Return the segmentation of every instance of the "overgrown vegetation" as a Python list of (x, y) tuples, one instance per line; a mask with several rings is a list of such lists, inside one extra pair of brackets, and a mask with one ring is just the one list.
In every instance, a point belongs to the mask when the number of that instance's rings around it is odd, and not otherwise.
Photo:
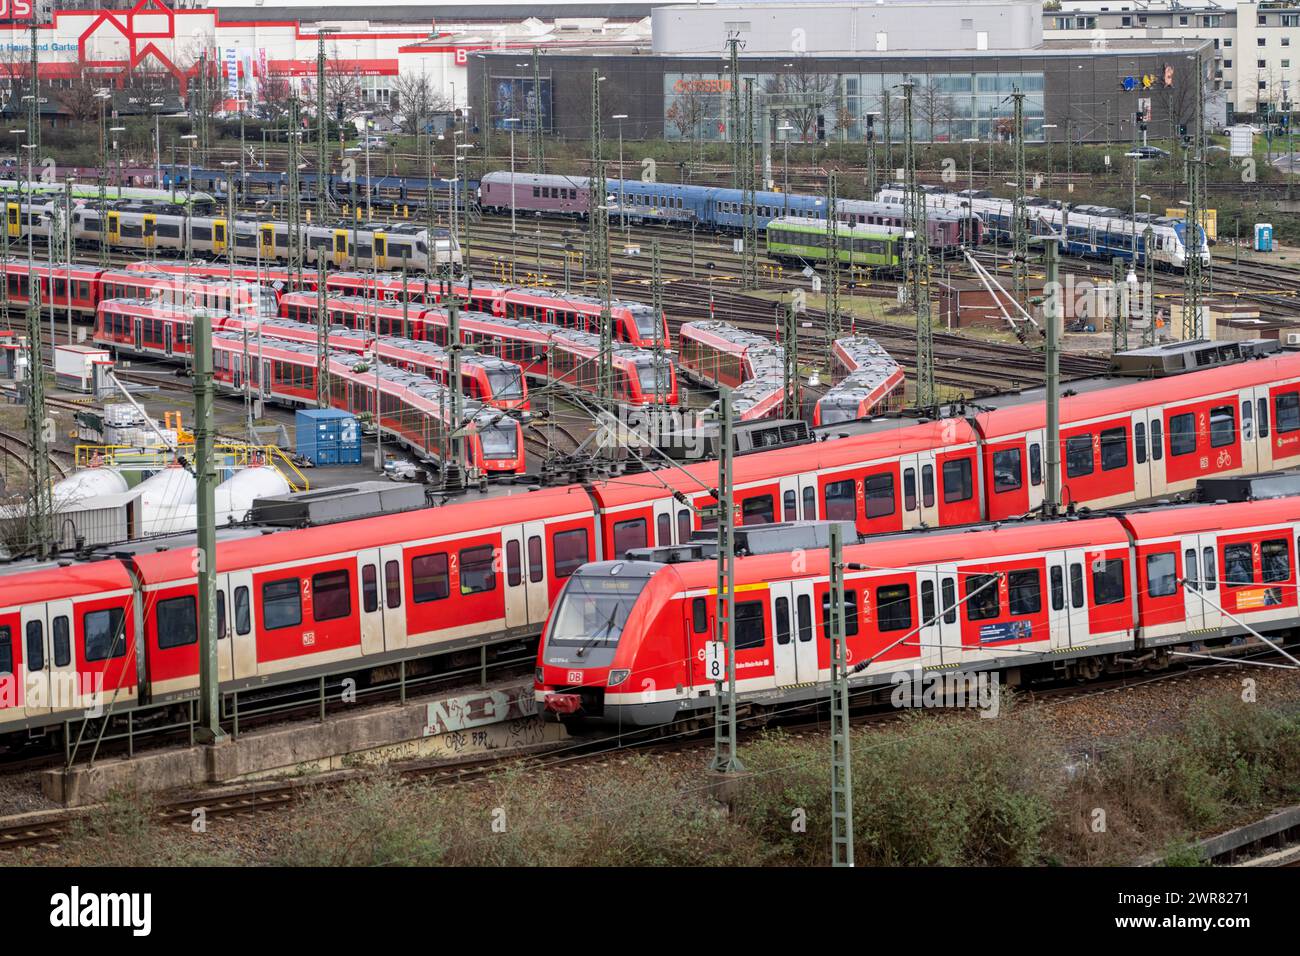
[[(826, 738), (771, 732), (743, 749), (747, 773), (722, 801), (709, 772), (680, 757), (636, 755), (548, 770), (514, 767), (479, 783), (440, 787), (383, 769), (340, 788), (316, 790), (251, 849), (227, 850), (217, 820), (204, 835), (158, 825), (149, 799), (120, 794), (79, 823), (62, 862), (131, 865), (255, 862), (275, 865), (600, 866), (821, 866), (830, 860), (829, 759)], [(921, 714), (854, 732), (854, 821), (857, 864), (973, 866), (1120, 865), (1148, 855), (1172, 865), (1199, 865), (1194, 840), (1295, 801), (1300, 788), (1300, 714), (1218, 697), (1193, 706), (1183, 724), (1168, 732), (1118, 741), (1090, 755), (1060, 740), (1036, 712), (1005, 704), (1001, 718), (984, 720), (961, 714)]]

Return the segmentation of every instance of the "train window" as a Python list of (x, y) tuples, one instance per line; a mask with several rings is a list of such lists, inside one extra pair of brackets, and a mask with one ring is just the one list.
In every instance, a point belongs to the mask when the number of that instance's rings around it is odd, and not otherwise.
[(1137, 464), (1145, 463), (1147, 459), (1146, 436), (1146, 427), (1144, 422), (1139, 422), (1134, 424), (1134, 438), (1135, 460)]
[(1179, 456), (1194, 453), (1196, 449), (1196, 433), (1195, 416), (1191, 412), (1172, 416), (1169, 421), (1169, 440), (1171, 456)]
[(747, 498), (742, 503), (742, 525), (749, 525), (771, 523), (775, 521), (775, 508), (773, 496), (769, 494)]
[(249, 589), (246, 585), (235, 588), (234, 598), (235, 634), (240, 635), (247, 635), (251, 629), (251, 621)]
[(1094, 469), (1094, 463), (1092, 445), (1092, 436), (1090, 433), (1071, 437), (1066, 440), (1066, 471), (1068, 478), (1090, 475)]
[(221, 589), (217, 589), (216, 595), (217, 637), (219, 641), (228, 638), (225, 592)]
[(349, 617), (351, 612), (350, 597), (350, 574), (345, 568), (313, 575), (312, 584), (314, 593), (313, 602), (313, 617), (315, 621), (325, 621)]
[(1147, 555), (1146, 560), (1147, 590), (1150, 597), (1164, 597), (1174, 595), (1177, 589), (1176, 556), (1174, 551)]
[(1049, 570), (1049, 579), (1051, 595), (1051, 605), (1053, 610), (1058, 611), (1063, 609), (1065, 605), (1064, 576), (1060, 566), (1052, 566)]
[(1037, 569), (1012, 571), (1007, 575), (1009, 612), (1013, 617), (1039, 613), (1041, 609), (1041, 593), (1039, 573)]
[(53, 619), (51, 628), (54, 665), (58, 667), (64, 667), (72, 662), (69, 616), (61, 615)]
[(691, 512), (685, 509), (680, 509), (677, 513), (677, 531), (679, 543), (685, 543), (690, 540), (692, 532), (692, 523)]
[(972, 574), (966, 578), (965, 584), (967, 615), (967, 621), (973, 621), (997, 618), (1000, 614), (999, 588), (997, 582), (997, 575), (985, 574)]
[(496, 584), (494, 562), (495, 550), (490, 544), (474, 548), (462, 550), (460, 554), (460, 591), (462, 595), (494, 591)]
[(791, 639), (791, 633), (789, 607), (789, 599), (785, 597), (778, 597), (775, 602), (774, 620), (776, 644), (783, 646), (789, 644)]
[(264, 583), (262, 587), (263, 621), (266, 629), (275, 629), (296, 626), (301, 623), (301, 599), (299, 582), (297, 577)]
[(1093, 563), (1092, 577), (1093, 581), (1093, 596), (1096, 604), (1101, 605), (1120, 603), (1125, 599), (1124, 561), (1119, 559), (1101, 559)]
[(1269, 437), (1269, 426), (1268, 403), (1266, 398), (1259, 398), (1256, 404), (1258, 424), (1258, 435), (1261, 439)]
[(191, 236), (192, 240), (197, 240), (210, 241), (212, 238), (212, 232), (211, 227), (201, 226), (196, 223), (191, 225)]
[(413, 558), (411, 564), (411, 576), (413, 591), (413, 599), (415, 603), (426, 603), (447, 598), (449, 594), (448, 560), (445, 553), (423, 555)]
[[(845, 605), (844, 611), (845, 631), (845, 637), (853, 636), (858, 633), (858, 592), (847, 587), (844, 591)], [(831, 603), (829, 590), (822, 595), (822, 622), (824, 635), (828, 640), (831, 636)]]
[(904, 470), (903, 477), (903, 487), (904, 507), (905, 511), (915, 511), (917, 507), (916, 472), (914, 468), (909, 468)]
[(826, 520), (856, 520), (856, 511), (854, 497), (854, 482), (850, 480), (829, 483), (825, 486), (824, 499), (824, 514)]
[(1152, 460), (1157, 461), (1162, 460), (1164, 451), (1161, 420), (1158, 418), (1152, 420), (1150, 424), (1150, 436), (1151, 456)]
[(692, 600), (692, 621), (693, 631), (698, 634), (704, 633), (708, 630), (707, 607), (705, 598), (701, 597), (697, 597)]
[(1220, 406), (1212, 409), (1210, 413), (1210, 446), (1216, 448), (1234, 444), (1236, 439), (1235, 422), (1235, 410), (1233, 406)]
[(1186, 586), (1191, 590), (1199, 590), (1198, 569), (1197, 553), (1194, 548), (1185, 550), (1184, 555), (1184, 568), (1186, 576)]
[(971, 499), (973, 493), (971, 471), (971, 461), (967, 458), (944, 462), (942, 470), (943, 490), (945, 503), (952, 503)]
[(667, 546), (672, 544), (671, 536), (672, 532), (672, 520), (669, 514), (663, 513), (656, 517), (656, 532), (657, 544), (660, 546)]
[(1241, 544), (1226, 545), (1223, 550), (1224, 560), (1224, 586), (1237, 587), (1252, 584), (1254, 580), (1254, 563), (1251, 544), (1246, 543)]
[(910, 598), (910, 587), (904, 584), (877, 587), (876, 594), (878, 627), (881, 632), (907, 630), (912, 627), (912, 610)]
[(797, 510), (798, 502), (798, 496), (794, 490), (788, 490), (783, 493), (783, 512), (785, 521), (794, 521), (798, 520)]
[(1100, 449), (1101, 467), (1103, 471), (1117, 470), (1128, 466), (1127, 439), (1126, 430), (1122, 427), (1103, 430), (1100, 435)]
[(1289, 392), (1276, 396), (1276, 429), (1278, 433), (1288, 433), (1300, 429), (1300, 392)]
[(362, 566), (362, 584), (363, 612), (372, 613), (378, 610), (379, 603), (378, 594), (378, 576), (376, 567), (372, 564), (367, 564)]
[(196, 601), (192, 594), (160, 601), (156, 604), (155, 619), (159, 649), (168, 649), (197, 643), (197, 622)]
[(400, 607), (401, 603), (401, 591), (400, 568), (399, 562), (395, 560), (390, 560), (385, 563), (385, 590), (386, 594), (385, 601), (386, 605), (389, 609)]
[(760, 601), (738, 602), (735, 607), (735, 630), (736, 640), (735, 647), (736, 651), (763, 647), (766, 639), (765, 626), (764, 602)]
[(26, 663), (28, 672), (44, 670), (44, 656), (43, 623), (38, 620), (32, 620), (27, 622), (25, 630), (26, 644)]
[(1287, 582), (1291, 575), (1288, 543), (1286, 539), (1271, 539), (1263, 542), (1261, 548), (1261, 562), (1262, 580), (1266, 583)]
[(1021, 453), (1019, 449), (1009, 449), (994, 452), (992, 461), (994, 476), (994, 493), (1003, 493), (1019, 489), (1022, 485), (1021, 468)]
[(892, 515), (895, 511), (895, 488), (893, 474), (885, 473), (869, 476), (865, 480), (865, 516), (869, 519)]
[(537, 186), (533, 186), (533, 198), (541, 198), (541, 188)]
[(934, 581), (929, 580), (923, 580), (920, 585), (921, 603), (921, 618), (923, 626), (930, 624), (936, 616), (935, 593)]
[(803, 520), (808, 521), (817, 520), (816, 507), (816, 493), (814, 487), (810, 486), (803, 489), (802, 494)]
[(941, 594), (943, 609), (943, 622), (950, 624), (956, 623), (957, 619), (956, 584), (953, 578), (944, 578), (941, 582)]
[(935, 503), (934, 470), (932, 465), (928, 464), (922, 466), (922, 503), (923, 507), (928, 508), (933, 507)]
[(1085, 599), (1082, 565), (1078, 563), (1072, 563), (1069, 568), (1070, 586), (1070, 602), (1072, 608), (1077, 609), (1084, 607)]
[(8, 674), (12, 675), (14, 670), (12, 648), (12, 639), (10, 626), (0, 627), (0, 674)]
[(1241, 402), (1241, 428), (1243, 441), (1253, 441), (1254, 437), (1253, 408), (1253, 402), (1248, 399)]
[(797, 619), (797, 638), (799, 642), (803, 643), (813, 640), (813, 627), (811, 603), (811, 597), (806, 594), (801, 594), (796, 597)]
[(617, 558), (625, 554), (629, 549), (646, 547), (648, 543), (647, 538), (647, 523), (645, 518), (614, 523), (613, 530), (613, 557)]
[(516, 539), (510, 539), (506, 544), (507, 583), (509, 587), (518, 587), (522, 582), (522, 567), (520, 542)]
[[(121, 608), (110, 608), (89, 612), (83, 615), (84, 654), (87, 661), (97, 661), (124, 656), (126, 651), (123, 629), (124, 613)], [(66, 617), (62, 628), (67, 631)]]
[(552, 540), (553, 574), (558, 578), (567, 577), (581, 566), (589, 561), (588, 534), (586, 529), (576, 529), (556, 533)]

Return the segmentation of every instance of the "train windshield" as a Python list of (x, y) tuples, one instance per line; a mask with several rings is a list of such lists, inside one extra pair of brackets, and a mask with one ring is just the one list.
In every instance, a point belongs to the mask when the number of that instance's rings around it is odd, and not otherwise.
[(572, 576), (560, 597), (552, 617), (547, 642), (549, 646), (597, 648), (611, 648), (617, 645), (637, 598), (646, 585), (648, 577)]
[(503, 420), (493, 425), (479, 428), (479, 435), (484, 457), (488, 459), (506, 459), (515, 457), (517, 450), (517, 426), (513, 420)]
[(516, 368), (514, 369), (488, 370), (487, 376), (490, 393), (493, 398), (502, 399), (518, 398), (522, 396), (521, 372)]
[(820, 406), (821, 410), (820, 420), (823, 425), (835, 424), (853, 420), (855, 416), (856, 404), (844, 404), (832, 401), (823, 401)]
[(653, 394), (663, 395), (670, 391), (672, 382), (672, 374), (671, 365), (666, 361), (657, 363), (638, 364), (637, 369), (640, 385), (642, 392), (648, 395)]
[(656, 334), (656, 315), (653, 310), (641, 308), (635, 308), (631, 310), (637, 330), (644, 342), (648, 343), (653, 341)]

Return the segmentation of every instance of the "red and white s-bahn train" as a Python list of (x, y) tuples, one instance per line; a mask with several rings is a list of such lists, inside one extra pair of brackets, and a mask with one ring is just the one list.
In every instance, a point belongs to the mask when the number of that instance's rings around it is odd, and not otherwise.
[[(481, 312), (462, 312), (459, 318), (462, 344), (475, 348), (478, 352), (517, 365), (525, 375), (592, 393), (598, 390), (599, 339), (586, 332), (531, 320), (505, 318)], [(362, 331), (378, 327), (381, 335), (404, 332), (412, 338), (445, 347), (449, 344), (448, 313), (440, 307), (413, 306), (355, 295), (331, 296), (326, 301), (331, 323)], [(679, 396), (672, 360), (649, 349), (616, 342), (612, 355), (614, 371), (613, 392), (617, 400), (627, 405), (676, 404)], [(286, 317), (309, 316), (314, 323), (316, 296), (294, 292), (281, 298), (281, 311)]]
[[(404, 284), (400, 273), (332, 271), (327, 274), (326, 285), (331, 294), (356, 295), (400, 302), (404, 293), (410, 301), (439, 306), (447, 294), (455, 294), (471, 310), (511, 319), (531, 319), (581, 331), (598, 332), (602, 303), (591, 297), (489, 282), (453, 282), (409, 274)], [(670, 342), (666, 318), (644, 303), (615, 300), (611, 306), (615, 340), (645, 348), (656, 347), (656, 326), (662, 343)], [(283, 267), (256, 268), (236, 263), (235, 280), (262, 282), (279, 291), (315, 291), (319, 275), (313, 269), (304, 270), (299, 282)], [(187, 263), (173, 260), (155, 260), (131, 264), (128, 270), (224, 278), (229, 277), (229, 266), (221, 263)]]
[[(150, 300), (112, 299), (99, 302), (93, 334), (94, 342), (124, 353), (149, 356), (169, 362), (192, 354), (192, 311), (185, 311)], [(382, 361), (407, 371), (418, 372), (445, 386), (450, 376), (450, 358), (441, 347), (425, 342), (385, 335), (376, 342), (371, 334), (342, 328), (329, 331), (330, 348), (355, 354), (378, 354)], [(528, 408), (526, 385), (518, 366), (492, 356), (469, 354), (462, 358), (461, 378), (464, 395), (495, 408)], [(264, 319), (259, 321), (214, 310), (210, 315), (213, 331), (248, 332), (255, 355), (258, 331), (264, 339), (300, 342), (315, 347), (316, 325), (287, 319)]]
[[(330, 406), (375, 419), (376, 392), (379, 396), (378, 424), (388, 436), (426, 458), (442, 458), (449, 432), (462, 435), (465, 446), (465, 464), (490, 476), (523, 475), (526, 465), (521, 424), (498, 409), (491, 409), (471, 399), (464, 399), (462, 420), (453, 420), (451, 396), (446, 388), (423, 375), (398, 369), (349, 352), (330, 352)], [(226, 331), (213, 333), (214, 381), (217, 387), (241, 394), (249, 387), (267, 400), (291, 406), (316, 406), (317, 346), (282, 340), (264, 341), (259, 348), (240, 333)]]
[[(223, 692), (294, 682), (330, 673), (359, 672), (409, 659), (537, 634), (564, 579), (593, 556), (589, 502), (565, 489), (526, 492), (520, 487), (509, 496), (304, 529), (239, 529), (219, 532), (216, 558), (220, 680)], [(118, 547), (96, 560), (0, 566), (0, 734), (50, 727), (81, 717), (98, 702), (117, 714), (194, 694), (198, 682), (197, 601), (192, 535)]]
[(784, 400), (784, 348), (763, 337), (717, 320), (683, 323), (679, 331), (679, 365), (692, 377), (714, 388), (727, 387), (732, 390), (730, 398), (733, 417), (739, 421), (754, 421), (780, 414)]
[(870, 337), (856, 335), (836, 340), (832, 347), (832, 377), (835, 385), (818, 400), (814, 408), (813, 425), (817, 427), (866, 418), (872, 415), (901, 409), (905, 395), (904, 371), (883, 347)]
[[(1300, 497), (1229, 504), (1169, 506), (1126, 514), (906, 533), (845, 547), (845, 629), (851, 682), (859, 686), (882, 685), (953, 671), (1012, 670), (1017, 680), (1043, 673), (1063, 677), (1169, 666), (1171, 650), (1193, 644), (1212, 646), (1255, 631), (1291, 631), (1300, 625), (1296, 568), (1300, 528)], [(569, 578), (551, 615), (539, 649), (535, 696), (557, 715), (619, 725), (653, 725), (713, 712), (715, 679), (706, 673), (707, 644), (715, 639), (717, 565), (712, 559), (669, 564), (651, 560), (614, 560), (586, 565)], [(829, 551), (822, 549), (739, 557), (735, 569), (736, 596), (729, 638), (734, 641), (737, 691), (742, 706), (765, 707), (824, 697), (830, 676)]]

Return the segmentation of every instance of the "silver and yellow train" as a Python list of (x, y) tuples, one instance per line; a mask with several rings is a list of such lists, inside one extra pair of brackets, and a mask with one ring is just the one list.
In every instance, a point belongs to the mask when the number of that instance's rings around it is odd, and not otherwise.
[[(98, 247), (102, 232), (110, 250), (175, 257), (189, 250), (191, 254), (224, 259), (233, 241), (236, 258), (249, 261), (286, 262), (289, 254), (289, 227), (286, 221), (237, 218), (233, 223), (224, 215), (189, 216), (161, 210), (155, 205), (115, 203), (102, 210), (95, 204), (81, 203), (71, 208), (73, 242)], [(328, 268), (393, 270), (405, 267), (412, 272), (434, 272), (449, 264), (458, 268), (462, 261), (458, 243), (447, 229), (429, 229), (414, 223), (383, 224), (379, 223), (343, 224), (305, 224), (300, 227), (305, 266), (317, 268), (322, 259)], [(6, 202), (5, 226), (10, 243), (24, 240), (30, 234), (44, 241), (53, 228), (57, 239), (64, 231), (62, 203), (40, 201)]]

